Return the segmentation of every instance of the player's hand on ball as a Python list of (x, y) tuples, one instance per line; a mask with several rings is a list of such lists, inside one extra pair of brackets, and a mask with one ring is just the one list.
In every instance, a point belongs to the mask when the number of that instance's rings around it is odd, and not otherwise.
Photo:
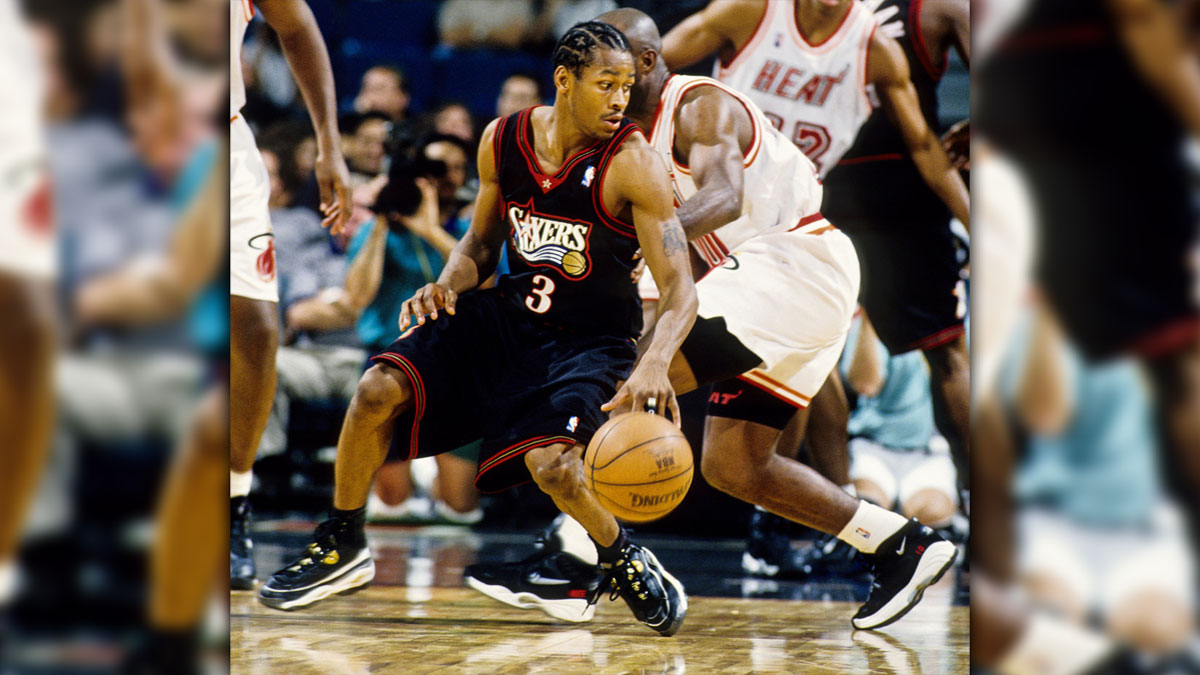
[(625, 400), (631, 400), (634, 411), (648, 409), (652, 413), (665, 415), (670, 410), (672, 420), (677, 427), (681, 426), (679, 408), (668, 375), (667, 364), (656, 361), (644, 361), (635, 368), (628, 380), (620, 387), (612, 399), (602, 405), (601, 410), (607, 412), (614, 410)]
[(448, 315), (454, 315), (457, 298), (457, 294), (452, 290), (436, 283), (429, 283), (417, 291), (413, 297), (403, 303), (399, 318), (399, 327), (402, 333), (411, 325), (414, 319), (418, 325), (424, 325), (427, 313), (432, 321), (438, 319), (438, 309), (444, 309)]
[(319, 152), (315, 162), (314, 172), (317, 179), (320, 195), (320, 209), (323, 215), (322, 226), (329, 228), (334, 235), (339, 235), (349, 221), (353, 211), (353, 202), (348, 169), (340, 150)]

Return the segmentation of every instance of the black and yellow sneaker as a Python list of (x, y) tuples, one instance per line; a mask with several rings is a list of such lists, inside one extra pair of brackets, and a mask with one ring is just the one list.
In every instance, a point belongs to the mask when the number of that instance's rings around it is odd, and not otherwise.
[(672, 636), (680, 629), (687, 612), (688, 600), (683, 585), (664, 568), (650, 550), (628, 542), (621, 550), (621, 557), (613, 564), (601, 563), (600, 567), (604, 577), (588, 600), (594, 604), (605, 591), (610, 591), (610, 601), (619, 596), (624, 599), (637, 619), (663, 636)]
[(235, 590), (252, 590), (255, 582), (256, 570), (253, 555), (253, 545), (249, 535), (250, 509), (247, 496), (231, 497), (230, 514), (230, 589)]
[(880, 544), (874, 555), (870, 556), (874, 577), (867, 601), (852, 618), (852, 626), (857, 629), (874, 629), (888, 625), (899, 619), (919, 603), (926, 588), (936, 582), (954, 562), (958, 552), (954, 544), (945, 540), (930, 528), (913, 519), (909, 523)]
[(306, 607), (335, 594), (349, 594), (366, 587), (373, 580), (375, 571), (374, 563), (363, 532), (361, 520), (355, 523), (335, 517), (325, 521), (316, 528), (314, 540), (294, 562), (274, 574), (259, 590), (260, 601), (269, 607), (282, 610), (292, 610)]

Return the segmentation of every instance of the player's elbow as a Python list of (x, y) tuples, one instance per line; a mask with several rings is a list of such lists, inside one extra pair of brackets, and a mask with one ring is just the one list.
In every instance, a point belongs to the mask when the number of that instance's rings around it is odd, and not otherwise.
[(869, 398), (878, 396), (882, 389), (883, 385), (883, 377), (877, 373), (871, 373), (857, 372), (852, 369), (847, 378), (847, 383), (858, 395)]

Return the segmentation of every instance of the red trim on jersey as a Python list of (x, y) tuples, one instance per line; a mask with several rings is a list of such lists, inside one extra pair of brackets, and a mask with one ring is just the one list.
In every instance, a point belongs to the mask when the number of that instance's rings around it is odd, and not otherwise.
[(762, 14), (759, 18), (754, 30), (751, 35), (743, 45), (735, 53), (727, 65), (722, 58), (718, 57), (718, 64), (720, 69), (728, 71), (735, 65), (740, 57), (749, 51), (748, 48), (754, 43), (756, 39), (761, 37), (759, 34), (771, 11), (771, 2), (775, 0), (765, 0)]
[(889, 161), (905, 159), (904, 155), (897, 153), (883, 153), (885, 154), (872, 155), (840, 160), (837, 165), (850, 165), (866, 163), (878, 161)]
[[(504, 129), (508, 117), (500, 118), (495, 130), (493, 138), (493, 169), (496, 175), (497, 186), (499, 187), (499, 181), (500, 169), (499, 164), (502, 153), (502, 141)], [(502, 190), (497, 188), (499, 216), (501, 222), (506, 222), (505, 214), (506, 212), (506, 202)]]
[[(750, 378), (748, 373), (736, 377), (741, 380), (796, 408), (801, 409), (807, 408), (809, 403), (811, 403), (811, 398), (803, 395), (759, 373), (755, 373), (755, 376), (763, 378), (767, 382), (760, 382)], [(781, 395), (775, 388), (781, 389), (804, 401), (804, 404), (799, 404), (794, 400)]]
[(535, 108), (544, 106), (534, 106), (521, 112), (518, 118), (518, 127), (515, 133), (518, 145), (530, 171), (545, 194), (559, 185), (574, 166), (600, 148), (606, 141), (600, 140), (568, 157), (555, 174), (548, 174), (543, 170), (532, 145), (527, 137), (526, 131), (527, 127), (532, 133), (532, 112)]
[(1137, 339), (1132, 346), (1133, 351), (1142, 357), (1153, 358), (1168, 356), (1184, 348), (1193, 342), (1200, 338), (1200, 317), (1194, 316), (1188, 316), (1170, 322), (1151, 333)]
[(905, 351), (909, 351), (919, 349), (923, 351), (933, 349), (953, 341), (965, 333), (965, 328), (963, 324), (959, 324), (941, 330), (911, 343)]
[[(579, 440), (566, 436), (543, 436), (526, 439), (518, 442), (505, 448), (481, 465), (474, 479), (474, 483), (477, 488), (480, 480), (485, 473), (511, 460), (524, 454), (533, 449), (561, 443), (565, 443), (573, 445), (580, 444)], [(515, 486), (506, 486), (501, 490), (485, 492), (489, 495)]]
[(372, 358), (372, 362), (382, 359), (388, 361), (392, 366), (401, 370), (408, 378), (412, 384), (416, 401), (416, 406), (410, 440), (410, 450), (408, 460), (414, 459), (418, 452), (418, 439), (419, 427), (424, 411), (426, 399), (425, 387), (419, 373), (409, 360), (404, 357), (388, 352), (384, 352)]
[(823, 215), (819, 212), (801, 218), (796, 225), (789, 229), (788, 232), (793, 231), (810, 224), (824, 219)]
[(663, 105), (664, 96), (669, 86), (670, 80), (677, 75), (671, 73), (664, 82), (651, 124), (651, 128), (647, 131), (643, 130), (648, 139), (654, 138), (657, 132)]
[(926, 45), (920, 23), (920, 16), (924, 0), (913, 0), (910, 5), (909, 18), (909, 29), (913, 37), (913, 46), (920, 62), (929, 75), (936, 81), (940, 80), (944, 74), (948, 64), (948, 54), (944, 54), (940, 68), (935, 67), (931, 56)]
[(853, 1), (849, 3), (848, 8), (835, 30), (823, 40), (815, 44), (811, 43), (804, 34), (799, 24), (798, 17), (795, 11), (795, 3), (789, 3), (791, 10), (791, 23), (795, 28), (795, 33), (803, 42), (802, 46), (806, 46), (812, 48), (822, 47), (831, 41), (834, 37), (839, 35), (846, 24), (850, 16), (855, 12), (858, 5), (858, 1)]
[(610, 142), (611, 143), (603, 152), (597, 166), (598, 177), (595, 181), (592, 194), (594, 206), (600, 218), (601, 223), (620, 234), (636, 238), (636, 227), (624, 223), (610, 213), (605, 206), (603, 196), (603, 183), (612, 160), (618, 150), (631, 133), (641, 133), (640, 128), (635, 124), (630, 124), (619, 130)]

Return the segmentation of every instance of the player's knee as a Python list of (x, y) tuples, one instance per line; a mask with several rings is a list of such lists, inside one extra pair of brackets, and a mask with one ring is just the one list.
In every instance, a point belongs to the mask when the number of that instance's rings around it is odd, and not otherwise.
[(411, 398), (411, 385), (405, 376), (395, 374), (386, 366), (376, 365), (365, 372), (358, 384), (352, 403), (352, 409), (356, 415), (381, 416), (387, 417), (397, 413)]
[(244, 354), (273, 354), (278, 346), (278, 321), (274, 313), (275, 303), (262, 303), (253, 301), (241, 302), (236, 297), (231, 307), (231, 326), (232, 348)]
[(1153, 653), (1169, 653), (1177, 650), (1187, 643), (1193, 631), (1194, 619), (1185, 602), (1170, 593), (1156, 589), (1150, 589), (1129, 595), (1110, 609), (1107, 621), (1110, 635), (1143, 651)]
[(525, 458), (526, 466), (537, 485), (545, 492), (553, 496), (568, 497), (582, 486), (582, 481), (578, 479), (578, 459), (567, 452), (568, 448), (564, 443), (539, 448), (535, 448), (526, 453)]
[(753, 501), (756, 474), (751, 471), (730, 452), (705, 452), (702, 457), (701, 464), (701, 472), (706, 481), (716, 489), (747, 501)]
[(927, 488), (918, 491), (908, 498), (902, 505), (902, 512), (905, 517), (915, 518), (921, 523), (931, 527), (941, 527), (949, 523), (955, 512), (956, 508), (953, 498), (942, 490), (934, 488)]

